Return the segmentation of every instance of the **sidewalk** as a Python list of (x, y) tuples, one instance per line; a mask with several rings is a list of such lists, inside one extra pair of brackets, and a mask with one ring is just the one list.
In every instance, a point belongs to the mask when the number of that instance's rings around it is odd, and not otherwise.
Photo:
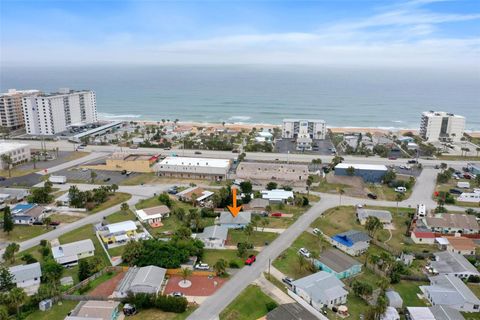
[(267, 232), (280, 234), (284, 232), (287, 229), (275, 228), (267, 228), (257, 227), (256, 226), (255, 231), (262, 232)]
[(258, 285), (264, 293), (271, 297), (272, 298), (277, 302), (281, 304), (284, 304), (291, 303), (295, 302), (292, 298), (265, 278), (264, 274), (262, 274), (259, 278), (254, 281), (254, 283)]

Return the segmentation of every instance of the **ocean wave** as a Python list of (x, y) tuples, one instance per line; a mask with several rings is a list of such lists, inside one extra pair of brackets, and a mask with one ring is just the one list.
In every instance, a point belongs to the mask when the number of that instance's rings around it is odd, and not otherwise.
[(98, 113), (99, 118), (106, 119), (117, 119), (136, 118), (140, 118), (141, 116), (142, 115), (136, 114), (121, 114), (121, 115), (106, 113)]
[(251, 117), (249, 116), (233, 116), (228, 118), (229, 121), (246, 121), (251, 119)]
[(404, 123), (404, 121), (400, 120), (391, 120), (391, 122), (398, 123)]

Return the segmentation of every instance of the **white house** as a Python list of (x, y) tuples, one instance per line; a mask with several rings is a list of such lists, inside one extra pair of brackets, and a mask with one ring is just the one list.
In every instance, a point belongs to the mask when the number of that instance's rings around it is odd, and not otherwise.
[(435, 261), (430, 261), (430, 266), (434, 274), (449, 275), (465, 279), (471, 276), (480, 276), (480, 272), (462, 255), (454, 252), (446, 251), (442, 251), (434, 253)]
[(438, 305), (440, 306), (424, 307), (407, 307), (406, 316), (407, 314), (408, 319), (413, 320), (466, 320), (463, 316), (459, 311), (449, 307)]
[(95, 248), (93, 243), (91, 239), (82, 240), (57, 246), (51, 248), (53, 256), (56, 262), (65, 266), (72, 266), (78, 264), (79, 260), (84, 258), (89, 257), (94, 255)]
[(141, 222), (150, 224), (151, 225), (156, 225), (160, 223), (161, 223), (162, 219), (169, 216), (170, 212), (170, 209), (165, 205), (159, 205), (161, 206), (156, 206), (154, 207), (137, 210), (135, 212), (136, 215)]
[(317, 310), (319, 311), (325, 306), (331, 309), (332, 307), (344, 304), (347, 302), (348, 291), (344, 290), (345, 284), (332, 274), (324, 271), (321, 271), (311, 275), (292, 282), (292, 290), (296, 295), (300, 297)]
[(195, 235), (195, 238), (200, 240), (205, 244), (205, 248), (209, 248), (218, 249), (224, 248), (227, 239), (228, 233), (228, 227), (223, 226), (214, 225), (216, 226), (209, 226), (204, 228), (203, 232)]
[(430, 282), (430, 286), (420, 286), (420, 290), (424, 293), (424, 295), (432, 305), (438, 305), (447, 306), (462, 312), (480, 312), (480, 300), (465, 284), (461, 279), (452, 275), (440, 275), (429, 278)]
[(292, 191), (288, 191), (281, 189), (275, 189), (273, 190), (265, 190), (261, 191), (261, 195), (263, 199), (267, 199), (270, 203), (283, 203), (287, 202), (288, 199), (293, 199), (294, 195)]
[(13, 281), (18, 288), (24, 289), (25, 293), (30, 296), (37, 293), (41, 282), (41, 277), (42, 275), (40, 263), (36, 262), (31, 264), (14, 266), (9, 268), (9, 272), (13, 277)]

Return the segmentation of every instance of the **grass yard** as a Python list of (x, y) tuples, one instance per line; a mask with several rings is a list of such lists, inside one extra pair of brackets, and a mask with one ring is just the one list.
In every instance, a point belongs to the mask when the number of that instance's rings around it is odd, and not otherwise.
[[(223, 259), (227, 261), (227, 262), (234, 261), (241, 267), (244, 265), (244, 258), (238, 256), (238, 254), (237, 250), (232, 250), (212, 249), (204, 249), (204, 251), (201, 261), (208, 264), (212, 267), (219, 259)], [(253, 254), (257, 254), (257, 252), (253, 251), (252, 250)]]
[[(397, 201), (396, 200), (397, 192), (395, 192), (394, 188), (387, 185), (381, 184), (368, 184), (368, 189), (373, 193), (377, 195), (379, 200)], [(408, 199), (411, 195), (412, 191), (412, 187), (404, 193), (404, 198), (402, 199)]]
[(153, 173), (137, 173), (127, 178), (120, 182), (119, 185), (125, 185), (129, 186), (134, 185), (149, 184), (159, 182), (161, 181), (161, 178), (157, 176)]
[(195, 309), (194, 307), (188, 307), (184, 313), (180, 314), (173, 313), (169, 312), (164, 312), (160, 310), (156, 309), (149, 309), (140, 311), (136, 315), (127, 317), (130, 320), (183, 320), (187, 318)]
[(24, 320), (62, 320), (66, 317), (69, 312), (73, 310), (78, 303), (78, 301), (70, 301), (64, 300), (58, 303), (57, 303), (48, 311), (43, 311), (37, 310), (27, 316)]
[(267, 280), (273, 284), (278, 288), (284, 292), (287, 293), (287, 288), (286, 284), (276, 278), (272, 275), (270, 275), (269, 277), (268, 272), (264, 272), (264, 275)]
[(318, 185), (310, 187), (312, 191), (327, 193), (335, 193), (336, 195), (338, 188), (346, 190), (347, 189), (352, 187), (350, 185), (335, 183), (330, 183), (325, 179), (320, 179), (320, 181)]
[(136, 217), (134, 213), (130, 210), (129, 210), (125, 212), (120, 210), (110, 215), (105, 219), (107, 223), (112, 224), (110, 223), (115, 223), (130, 220), (135, 221), (136, 219)]
[(118, 256), (122, 256), (123, 252), (125, 248), (125, 246), (119, 246), (114, 248), (108, 249), (109, 255), (112, 257)]
[(131, 198), (131, 195), (127, 193), (117, 192), (114, 195), (110, 196), (108, 200), (105, 202), (94, 208), (93, 210), (89, 211), (89, 213), (94, 213), (99, 212), (111, 207), (127, 201)]
[(266, 306), (269, 303), (276, 303), (272, 299), (262, 292), (258, 286), (253, 285), (249, 285), (220, 315), (220, 320), (255, 320), (267, 314), (268, 310)]
[[(271, 206), (271, 212), (281, 212), (287, 214), (292, 214), (292, 217), (270, 217), (262, 218), (268, 220), (268, 225), (264, 226), (267, 228), (280, 228), (282, 229), (287, 228), (297, 220), (299, 216), (306, 212), (311, 206), (300, 207), (291, 205), (282, 205), (276, 204)], [(259, 224), (260, 229), (264, 225)]]
[(425, 302), (417, 297), (417, 293), (421, 293), (419, 286), (423, 285), (427, 285), (430, 283), (424, 282), (408, 281), (402, 280), (399, 283), (391, 285), (395, 291), (397, 291), (403, 300), (403, 305), (406, 306), (419, 307), (428, 305)]
[[(248, 237), (248, 242), (252, 242), (254, 246), (265, 246), (267, 242), (269, 244), (279, 235), (271, 232), (266, 232), (254, 231), (251, 236)], [(230, 229), (228, 233), (227, 244), (230, 245), (236, 245), (240, 242), (247, 242), (247, 236), (243, 230), (236, 230)]]
[(50, 217), (52, 221), (57, 221), (63, 223), (71, 223), (79, 220), (83, 218), (82, 216), (74, 216), (62, 214), (54, 214), (49, 216)]
[(51, 231), (51, 227), (47, 230), (44, 226), (31, 225), (33, 226), (21, 225), (15, 225), (13, 230), (8, 234), (2, 230), (0, 233), (0, 239), (2, 240), (16, 242), (21, 242), (38, 236), (47, 232), (47, 231)]
[(287, 275), (295, 279), (306, 276), (311, 274), (311, 272), (300, 267), (299, 262), (299, 257), (298, 250), (303, 247), (307, 249), (311, 252), (321, 252), (321, 246), (326, 245), (318, 237), (304, 231), (293, 243), (289, 248), (282, 252), (282, 254), (273, 261), (273, 265), (282, 272)]

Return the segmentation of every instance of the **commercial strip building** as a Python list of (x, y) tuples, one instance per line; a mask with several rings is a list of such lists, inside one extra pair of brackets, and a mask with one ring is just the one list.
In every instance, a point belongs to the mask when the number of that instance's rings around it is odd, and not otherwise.
[(41, 267), (39, 261), (31, 264), (14, 266), (9, 268), (9, 271), (13, 278), (13, 281), (18, 288), (24, 289), (25, 293), (30, 296), (37, 293), (41, 282), (41, 275), (42, 277)]
[(156, 164), (155, 164), (153, 168), (157, 175), (170, 177), (191, 178), (219, 180), (225, 180), (231, 165), (231, 160), (227, 159), (199, 158), (177, 157), (168, 157)]
[(256, 162), (248, 162), (242, 161), (238, 166), (236, 170), (236, 177), (241, 179), (250, 180), (286, 181), (290, 182), (301, 181), (306, 181), (309, 175), (308, 164), (287, 164)]
[[(372, 182), (374, 183), (381, 182), (386, 173), (387, 173), (388, 169), (385, 165), (358, 164), (344, 163), (340, 163), (335, 166), (334, 170), (336, 176), (354, 176), (361, 177), (366, 182)], [(348, 169), (352, 167), (354, 169)]]
[(421, 286), (419, 287), (428, 301), (433, 305), (447, 306), (462, 312), (480, 312), (480, 300), (467, 286), (462, 280), (452, 275), (441, 275), (428, 278), (430, 281), (430, 286)]
[(312, 120), (290, 119), (283, 119), (282, 138), (287, 139), (295, 139), (296, 145), (297, 150), (312, 150), (313, 140), (324, 140), (326, 136), (326, 124), (324, 120)]
[(121, 153), (117, 152), (108, 157), (104, 165), (96, 165), (91, 167), (99, 170), (116, 171), (127, 171), (145, 173), (149, 173), (154, 171), (152, 167), (158, 160), (160, 155), (139, 154)]
[(42, 94), (31, 96), (23, 97), (22, 105), (24, 114), (25, 125), (27, 134), (36, 135), (52, 135), (66, 130), (73, 125), (93, 123), (98, 121), (96, 105), (96, 97), (94, 92), (86, 90), (82, 91), (76, 91), (65, 88), (60, 89), (58, 93)]
[(24, 127), (25, 122), (24, 121), (23, 109), (22, 105), (24, 97), (33, 96), (40, 94), (40, 90), (23, 90), (9, 89), (8, 92), (1, 94), (0, 99), (0, 127), (6, 128), (10, 130), (15, 130)]
[(104, 134), (110, 133), (122, 127), (123, 123), (122, 121), (113, 121), (94, 128), (88, 130), (74, 135), (70, 137), (69, 136), (69, 141), (77, 143), (81, 142), (83, 137), (97, 137)]
[(425, 140), (429, 142), (446, 141), (452, 140), (458, 143), (463, 136), (465, 129), (465, 117), (446, 112), (428, 111), (422, 113), (420, 125), (420, 136)]
[(78, 241), (57, 246), (51, 248), (53, 256), (56, 262), (64, 266), (72, 266), (78, 264), (78, 260), (85, 258), (90, 257), (94, 255), (95, 248), (93, 243), (91, 239), (86, 239)]
[(28, 162), (31, 158), (30, 146), (28, 144), (8, 142), (4, 141), (0, 141), (0, 169), (8, 169), (7, 165), (2, 159), (2, 155), (6, 155), (10, 156), (13, 165), (20, 164), (18, 163)]

